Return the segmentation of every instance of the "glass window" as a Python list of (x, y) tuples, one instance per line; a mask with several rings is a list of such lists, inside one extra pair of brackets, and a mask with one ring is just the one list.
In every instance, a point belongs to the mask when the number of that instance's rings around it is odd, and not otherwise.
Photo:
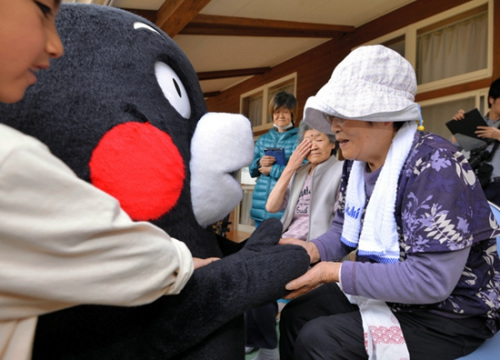
[(449, 101), (421, 107), (422, 115), (424, 123), (425, 131), (435, 133), (450, 141), (451, 137), (451, 133), (446, 126), (446, 122), (452, 119), (453, 115), (457, 113), (459, 109), (463, 109), (466, 111), (470, 110), (476, 107), (475, 95), (470, 97), (464, 98), (457, 100)]
[(248, 97), (249, 98), (244, 99), (245, 107), (244, 113), (250, 121), (253, 127), (260, 126), (262, 122), (263, 100), (263, 95), (261, 92), (256, 95)]
[(405, 57), (405, 36), (402, 36), (395, 38), (381, 44), (397, 52), (402, 56)]
[(487, 68), (488, 44), (488, 15), (486, 5), (453, 18), (419, 30), (417, 36), (417, 48), (416, 71), (418, 84), (423, 84), (464, 74)]
[(427, 92), (445, 88), (455, 85), (492, 77), (493, 51), (493, 0), (472, 0), (432, 16), (372, 40), (366, 44), (382, 44), (394, 50), (406, 58), (415, 68), (419, 93)]
[(241, 202), (239, 206), (239, 220), (238, 229), (241, 231), (252, 232), (253, 228), (255, 225), (254, 220), (250, 218), (250, 211), (252, 203), (252, 199), (254, 186), (243, 185), (243, 197)]

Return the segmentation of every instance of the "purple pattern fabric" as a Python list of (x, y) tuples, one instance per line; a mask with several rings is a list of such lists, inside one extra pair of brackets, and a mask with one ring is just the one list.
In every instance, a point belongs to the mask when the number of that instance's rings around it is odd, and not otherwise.
[[(387, 265), (375, 264), (370, 260), (357, 257), (357, 263), (345, 263), (342, 267), (342, 284), (346, 292), (352, 291), (354, 295), (368, 295), (388, 301), (393, 311), (431, 311), (452, 317), (484, 316), (488, 318), (487, 326), (494, 332), (500, 328), (499, 312), (500, 304), (500, 261), (498, 257), (495, 238), (500, 232), (483, 192), (464, 156), (449, 142), (434, 134), (416, 133), (413, 147), (401, 174), (396, 204), (396, 220), (400, 237), (400, 262), (388, 269)], [(340, 244), (340, 235), (343, 222), (344, 204), (347, 176), (352, 162), (346, 160), (340, 190), (339, 206), (332, 227), (328, 232), (312, 241), (318, 246), (322, 260), (339, 260), (350, 249)], [(367, 174), (366, 178), (368, 199), (378, 173)], [(427, 288), (431, 287), (440, 294), (431, 302), (432, 296), (425, 294)], [(454, 253), (457, 261), (453, 261)], [(406, 290), (397, 292), (399, 288)]]

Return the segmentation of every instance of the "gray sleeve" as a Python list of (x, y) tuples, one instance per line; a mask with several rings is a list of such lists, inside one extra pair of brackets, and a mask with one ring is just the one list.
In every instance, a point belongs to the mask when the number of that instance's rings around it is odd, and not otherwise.
[(447, 298), (456, 286), (461, 276), (470, 252), (470, 247), (455, 251), (439, 253), (419, 253), (409, 255), (405, 261), (394, 264), (386, 264), (348, 261), (343, 263), (341, 274), (341, 284), (343, 289), (347, 294), (358, 295), (390, 302), (406, 304), (426, 304), (440, 302)]
[(331, 227), (323, 234), (314, 239), (310, 240), (316, 245), (320, 254), (321, 261), (338, 261), (343, 258), (354, 249), (343, 244), (340, 239), (341, 235), (342, 224), (340, 221), (338, 216), (335, 216)]

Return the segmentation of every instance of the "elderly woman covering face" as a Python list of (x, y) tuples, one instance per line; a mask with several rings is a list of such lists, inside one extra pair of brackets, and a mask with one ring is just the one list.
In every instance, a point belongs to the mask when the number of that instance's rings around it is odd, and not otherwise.
[[(282, 312), (280, 324), (280, 356), (284, 359), (455, 359), (471, 352), (499, 329), (500, 267), (495, 238), (500, 232), (481, 187), (465, 158), (451, 143), (434, 134), (417, 131), (420, 110), (414, 99), (417, 88), (414, 70), (404, 58), (384, 46), (375, 45), (357, 48), (338, 65), (329, 81), (305, 104), (304, 121), (321, 131), (335, 134), (345, 159), (336, 214), (330, 230), (308, 242), (292, 239), (282, 239), (280, 243), (292, 243), (304, 246), (309, 254), (312, 267), (306, 274), (288, 284), (292, 300)], [(338, 261), (353, 250), (357, 250), (356, 261)]]
[[(336, 159), (335, 152), (336, 143), (334, 134), (326, 134), (313, 128), (302, 120), (299, 126), (298, 136), (299, 144), (291, 155), (287, 164), (275, 186), (270, 193), (266, 205), (266, 210), (272, 213), (284, 211), (281, 220), (283, 224), (283, 238), (291, 237), (307, 241), (326, 232), (330, 227), (335, 214), (334, 210), (341, 176), (343, 162)], [(276, 320), (278, 309), (276, 301), (254, 309), (246, 313), (247, 335), (247, 344), (254, 348), (260, 348), (259, 353), (256, 358), (269, 360), (280, 359), (277, 347)]]
[(265, 207), (270, 212), (285, 211), (282, 218), (284, 232), (283, 237), (291, 237), (308, 240), (324, 233), (330, 226), (334, 216), (334, 208), (343, 162), (336, 159), (335, 152), (335, 135), (318, 131), (302, 120), (299, 126), (299, 144), (291, 156), (280, 178), (271, 192)]

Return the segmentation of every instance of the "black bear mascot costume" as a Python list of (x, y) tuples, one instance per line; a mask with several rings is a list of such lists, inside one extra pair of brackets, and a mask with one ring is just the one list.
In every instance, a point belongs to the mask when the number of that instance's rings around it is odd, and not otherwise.
[[(185, 242), (195, 257), (218, 257), (222, 259), (197, 270), (179, 295), (162, 297), (150, 304), (137, 307), (83, 305), (40, 316), (36, 330), (33, 358), (47, 360), (65, 359), (120, 360), (160, 359), (235, 360), (244, 358), (244, 336), (243, 313), (255, 306), (278, 299), (285, 294), (285, 284), (304, 273), (309, 265), (307, 253), (300, 247), (276, 245), (281, 235), (281, 223), (276, 220), (265, 221), (242, 246), (214, 234), (208, 226), (225, 217), (241, 200), (243, 190), (233, 175), (252, 160), (253, 144), (250, 123), (242, 115), (208, 113), (196, 74), (189, 61), (172, 40), (155, 25), (140, 17), (119, 9), (96, 5), (62, 4), (57, 23), (65, 49), (63, 57), (53, 62), (51, 68), (40, 75), (37, 83), (20, 103), (0, 106), (0, 119), (7, 124), (41, 140), (80, 177), (116, 197), (134, 220), (149, 221), (163, 229), (171, 236)], [(46, 218), (53, 223), (59, 219)]]

